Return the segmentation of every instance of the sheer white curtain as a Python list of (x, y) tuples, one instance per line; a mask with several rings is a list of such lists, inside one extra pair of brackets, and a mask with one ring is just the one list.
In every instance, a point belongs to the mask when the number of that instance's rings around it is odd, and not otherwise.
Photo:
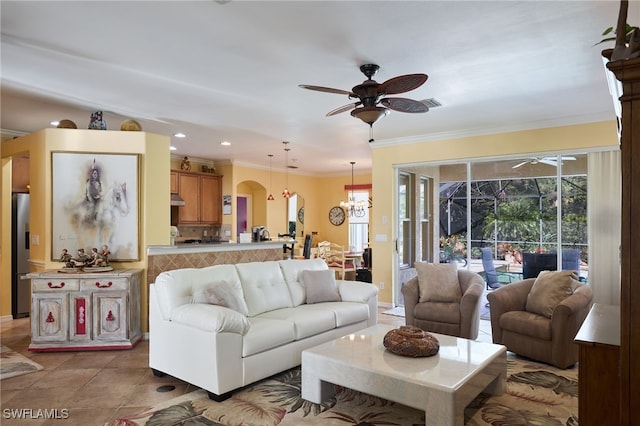
[(620, 305), (620, 285), (621, 281), (620, 268), (621, 196), (621, 179), (620, 150), (588, 153), (588, 197), (589, 269), (589, 283), (592, 287), (594, 294), (593, 301), (598, 303)]

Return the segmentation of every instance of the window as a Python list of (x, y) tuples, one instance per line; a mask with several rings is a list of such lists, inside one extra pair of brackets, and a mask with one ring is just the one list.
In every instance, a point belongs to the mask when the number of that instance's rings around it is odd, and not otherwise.
[(356, 203), (362, 202), (366, 206), (364, 214), (362, 217), (348, 216), (349, 220), (349, 248), (353, 251), (361, 252), (368, 246), (369, 238), (369, 191), (353, 191), (353, 197)]

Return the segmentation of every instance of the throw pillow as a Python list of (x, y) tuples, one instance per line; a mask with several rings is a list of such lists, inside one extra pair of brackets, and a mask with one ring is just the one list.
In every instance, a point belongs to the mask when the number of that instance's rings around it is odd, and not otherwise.
[(329, 302), (342, 301), (336, 284), (335, 275), (335, 271), (328, 269), (326, 270), (302, 270), (302, 280), (304, 284), (306, 292), (306, 303), (311, 304), (325, 302)]
[(201, 290), (194, 293), (194, 303), (205, 303), (217, 305), (229, 308), (246, 316), (247, 312), (243, 302), (238, 297), (236, 291), (230, 283), (226, 281), (217, 281), (208, 285)]
[(526, 305), (526, 311), (545, 316), (551, 319), (553, 308), (573, 293), (575, 289), (579, 284), (576, 271), (542, 271), (536, 279), (527, 298)]
[(462, 294), (458, 280), (457, 267), (456, 263), (449, 263), (437, 264), (421, 262), (415, 262), (415, 266), (417, 273), (419, 290), (420, 294), (419, 302), (459, 302), (462, 296)]

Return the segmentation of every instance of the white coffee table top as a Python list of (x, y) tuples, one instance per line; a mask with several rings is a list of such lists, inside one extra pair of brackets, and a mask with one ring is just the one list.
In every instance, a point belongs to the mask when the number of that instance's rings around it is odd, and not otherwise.
[(505, 353), (504, 346), (433, 333), (440, 343), (440, 350), (435, 356), (414, 358), (395, 355), (384, 348), (383, 337), (390, 330), (397, 327), (379, 324), (307, 350), (306, 351), (314, 354), (315, 359), (325, 357), (335, 364), (343, 363), (354, 369), (396, 378), (406, 382), (411, 382), (450, 391), (458, 388), (474, 373), (490, 364), (497, 357)]

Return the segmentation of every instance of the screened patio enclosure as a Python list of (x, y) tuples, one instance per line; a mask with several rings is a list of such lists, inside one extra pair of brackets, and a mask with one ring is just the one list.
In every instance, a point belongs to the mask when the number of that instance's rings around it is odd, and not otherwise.
[(574, 160), (564, 161), (558, 158), (557, 167), (544, 163), (504, 161), (470, 163), (467, 174), (467, 164), (457, 164), (441, 166), (439, 189), (439, 224), (441, 261), (464, 258), (469, 260), (481, 258), (480, 247), (492, 247), (496, 260), (505, 260), (505, 256), (512, 253), (547, 252), (563, 248), (579, 249), (581, 261), (586, 264), (588, 260), (587, 197), (586, 155), (572, 156)]

